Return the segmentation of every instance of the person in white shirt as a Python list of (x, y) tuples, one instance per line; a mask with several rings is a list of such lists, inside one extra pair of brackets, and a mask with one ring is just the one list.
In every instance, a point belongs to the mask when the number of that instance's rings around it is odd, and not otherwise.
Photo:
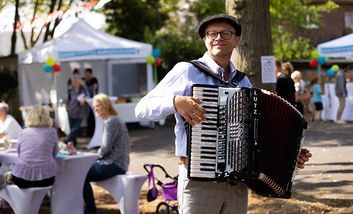
[(4, 102), (1, 102), (0, 105), (0, 139), (6, 138), (9, 139), (17, 139), (19, 134), (22, 130), (22, 128), (16, 120), (15, 118), (8, 114), (9, 107), (7, 106), (9, 105)]
[[(201, 101), (191, 96), (191, 91), (192, 85), (196, 83), (203, 84), (220, 85), (220, 81), (200, 71), (190, 63), (184, 62), (179, 62), (174, 67), (155, 88), (140, 100), (135, 109), (135, 113), (136, 117), (142, 120), (151, 120), (158, 121), (164, 119), (171, 114), (175, 115), (176, 122), (175, 129), (175, 153), (178, 158), (179, 167), (178, 188), (178, 205), (180, 214), (188, 214), (205, 213), (220, 214), (247, 213), (248, 192), (247, 186), (241, 182), (234, 186), (226, 182), (210, 182), (190, 180), (187, 177), (188, 166), (187, 149), (187, 135), (184, 124), (185, 120), (192, 125), (199, 123), (205, 119), (205, 110), (201, 105)], [(198, 32), (208, 51), (198, 60), (211, 69), (216, 76), (218, 73), (224, 82), (232, 83), (237, 71), (230, 60), (233, 49), (237, 47), (240, 41), (241, 30), (241, 26), (236, 18), (225, 14), (218, 14), (204, 19), (199, 26)], [(298, 159), (298, 167), (303, 168), (306, 161), (308, 161), (311, 154), (308, 150), (303, 150)], [(238, 87), (253, 87), (250, 81), (246, 76), (238, 82)]]

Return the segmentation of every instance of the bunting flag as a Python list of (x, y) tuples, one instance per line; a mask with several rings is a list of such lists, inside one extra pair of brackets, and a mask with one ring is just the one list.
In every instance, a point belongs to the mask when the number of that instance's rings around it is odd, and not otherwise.
[(112, 0), (101, 0), (94, 6), (94, 10), (97, 10), (101, 8), (107, 3), (111, 1)]
[[(89, 10), (95, 9), (95, 7), (98, 3), (102, 5), (101, 7), (109, 1), (105, 0), (101, 1), (95, 0), (91, 0), (91, 1), (81, 4), (83, 5), (78, 5), (76, 4), (66, 8), (55, 11), (51, 13), (43, 14), (40, 16), (34, 18), (27, 19), (23, 19), (25, 18), (21, 17), (21, 21), (16, 22), (16, 31), (20, 31), (21, 29), (25, 27), (29, 27), (31, 29), (38, 27), (46, 26), (47, 25), (58, 18), (62, 19), (67, 17), (76, 15), (78, 13)], [(13, 30), (13, 24), (11, 23), (6, 23), (2, 26), (0, 26), (0, 29), (4, 30), (9, 29)]]

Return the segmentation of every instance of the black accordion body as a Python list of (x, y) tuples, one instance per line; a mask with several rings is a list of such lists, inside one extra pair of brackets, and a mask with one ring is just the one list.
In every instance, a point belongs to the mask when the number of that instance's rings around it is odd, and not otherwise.
[(188, 127), (188, 174), (188, 178), (193, 180), (226, 181), (233, 183), (243, 181), (256, 193), (263, 196), (289, 198), (291, 194), (291, 188), (304, 131), (307, 127), (307, 123), (301, 114), (288, 102), (275, 94), (261, 89), (251, 88), (234, 88), (218, 86), (195, 84), (192, 89), (193, 96), (201, 100), (206, 112), (206, 120), (199, 124)]

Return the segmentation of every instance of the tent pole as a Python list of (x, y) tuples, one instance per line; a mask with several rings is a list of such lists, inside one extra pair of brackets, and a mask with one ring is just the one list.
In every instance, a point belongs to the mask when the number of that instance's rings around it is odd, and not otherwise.
[(321, 67), (320, 63), (317, 67), (318, 77), (318, 83), (321, 84)]
[(151, 65), (153, 66), (153, 79), (155, 86), (158, 82), (158, 79), (157, 81), (158, 77), (157, 72), (157, 67), (155, 65)]
[(56, 122), (56, 118), (58, 118), (57, 107), (57, 86), (56, 75), (54, 71), (51, 72), (51, 77), (50, 94), (50, 99), (49, 106), (52, 110), (50, 111), (53, 111), (51, 115), (53, 117), (54, 125), (55, 126), (57, 126)]

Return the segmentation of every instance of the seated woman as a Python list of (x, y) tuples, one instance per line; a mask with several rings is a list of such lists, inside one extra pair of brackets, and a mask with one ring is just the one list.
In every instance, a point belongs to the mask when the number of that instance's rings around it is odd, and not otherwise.
[(93, 108), (97, 116), (104, 121), (103, 130), (102, 146), (98, 151), (100, 156), (92, 165), (87, 175), (84, 186), (83, 194), (86, 207), (85, 213), (96, 213), (96, 208), (93, 191), (90, 182), (104, 180), (120, 174), (125, 174), (128, 169), (129, 161), (129, 150), (130, 152), (128, 137), (128, 131), (125, 124), (117, 118), (117, 113), (107, 94), (99, 94), (94, 96), (93, 101)]
[(46, 108), (41, 106), (35, 106), (30, 108), (25, 120), (26, 128), (20, 133), (17, 150), (19, 158), (12, 170), (12, 182), (21, 188), (40, 187), (50, 186), (54, 183), (56, 172), (56, 163), (55, 158), (58, 151), (58, 138), (56, 130), (52, 126), (53, 123)]

